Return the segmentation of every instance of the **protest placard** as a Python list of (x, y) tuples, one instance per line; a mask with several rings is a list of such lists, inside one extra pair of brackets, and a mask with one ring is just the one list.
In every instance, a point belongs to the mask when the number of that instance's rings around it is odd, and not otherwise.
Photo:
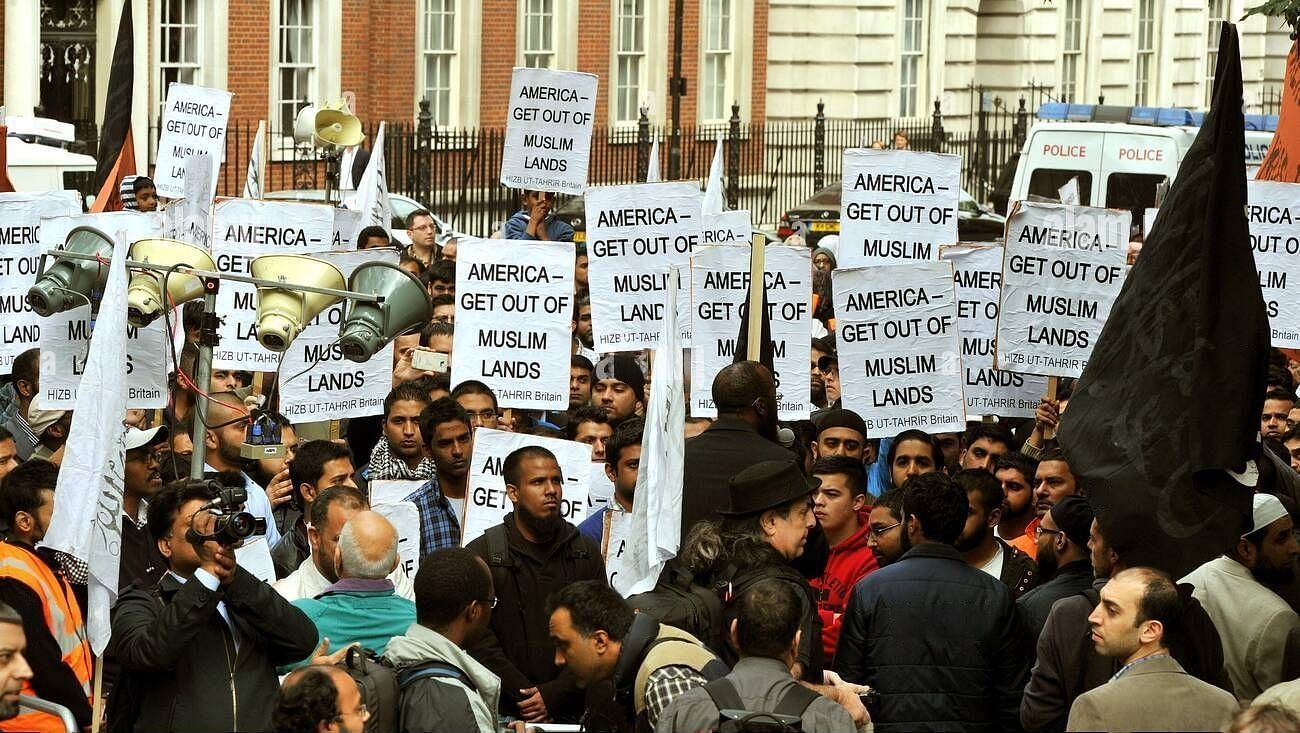
[(33, 284), (40, 264), (42, 218), (75, 214), (81, 210), (79, 195), (74, 191), (45, 191), (47, 192), (0, 193), (0, 376), (11, 373), (13, 359), (23, 352), (36, 346), (40, 337), (40, 319), (26, 302), (26, 293)]
[(456, 326), (453, 338), (452, 385), (476, 379), (488, 385), (495, 393), (499, 406), (524, 409), (563, 410), (568, 408), (569, 367), (571, 359), (575, 259), (571, 243), (520, 241), (503, 248), (498, 240), (470, 238), (460, 240), (456, 265)]
[(598, 77), (588, 73), (517, 67), (513, 70), (500, 182), (508, 187), (571, 194), (582, 194), (586, 184), (597, 92)]
[[(38, 404), (42, 409), (73, 409), (88, 354), (94, 321), (88, 304), (40, 319), (41, 377)], [(167, 378), (169, 357), (164, 319), (160, 318), (144, 328), (127, 327), (127, 408), (153, 409), (165, 407), (168, 395)], [(46, 252), (56, 250), (63, 244), (72, 229), (82, 226), (94, 227), (123, 244), (160, 236), (163, 225), (162, 217), (156, 213), (113, 212), (52, 217), (42, 220), (41, 245)], [(173, 320), (172, 327), (180, 329), (181, 325)]]
[[(249, 275), (252, 259), (265, 254), (308, 254), (330, 250), (335, 230), (335, 207), (316, 204), (240, 199), (227, 199), (216, 204), (214, 214), (213, 256), (219, 272)], [(219, 330), (220, 343), (213, 351), (213, 368), (261, 371), (275, 370), (280, 356), (265, 349), (257, 342), (256, 331), (257, 298), (254, 285), (224, 280), (217, 295), (217, 309), (224, 317)]]
[(1151, 233), (1159, 208), (1145, 208), (1143, 215), (1143, 234), (1144, 240)]
[(421, 520), (418, 508), (413, 502), (400, 502), (372, 504), (373, 511), (384, 516), (393, 524), (398, 536), (397, 545), (399, 564), (410, 578), (414, 578), (420, 563)]
[(591, 457), (590, 445), (560, 439), (504, 432), (488, 428), (477, 428), (474, 432), (474, 450), (467, 491), (467, 501), (461, 539), (465, 546), (489, 528), (500, 523), (513, 508), (507, 496), (502, 467), (505, 458), (513, 451), (526, 446), (538, 446), (548, 449), (556, 456), (564, 480), (559, 513), (570, 524), (578, 525), (586, 516)]
[(593, 336), (596, 350), (601, 353), (654, 348), (657, 344), (660, 323), (664, 315), (664, 290), (673, 282), (672, 267), (688, 265), (690, 253), (699, 240), (701, 228), (701, 192), (693, 183), (667, 182), (589, 188), (585, 195), (588, 235), (589, 281), (592, 304)]
[(930, 433), (959, 432), (966, 428), (953, 270), (950, 262), (915, 262), (905, 266), (871, 267), (835, 270), (832, 275), (836, 302), (837, 336), (843, 406), (858, 413), (866, 422), (869, 438), (890, 437), (905, 429), (917, 428)]
[(330, 249), (336, 251), (354, 251), (357, 246), (356, 240), (362, 227), (363, 212), (336, 207), (333, 208), (334, 216), (334, 226)]
[(941, 249), (941, 258), (953, 263), (967, 419), (996, 415), (1005, 418), (1034, 417), (1038, 401), (1046, 390), (1046, 377), (996, 370), (993, 365), (994, 344), (1001, 288), (1003, 247), (961, 244)]
[(995, 367), (1025, 373), (1067, 377), (1080, 377), (1123, 282), (1131, 215), (1129, 211), (1046, 203), (1020, 202), (1009, 217), (1004, 257), (1001, 299), (996, 336)]
[(173, 82), (168, 87), (166, 103), (163, 110), (154, 179), (158, 196), (180, 199), (186, 195), (185, 182), (188, 158), (198, 152), (211, 156), (210, 182), (205, 200), (211, 201), (215, 193), (219, 171), (225, 150), (225, 138), (232, 93), (226, 91)]
[(610, 504), (613, 499), (614, 487), (606, 472), (606, 465), (604, 461), (590, 463), (590, 474), (587, 513), (589, 515)]
[[(393, 480), (373, 479), (367, 482), (370, 504), (394, 504), (399, 503), (422, 487), (425, 481), (419, 480)], [(359, 456), (358, 461), (365, 462), (366, 458)]]
[[(717, 417), (711, 390), (713, 380), (721, 369), (734, 361), (737, 335), (748, 310), (746, 300), (750, 277), (750, 246), (711, 245), (698, 247), (692, 257), (692, 311), (695, 345), (691, 352), (691, 375), (690, 414), (694, 417)], [(809, 384), (812, 325), (810, 309), (811, 279), (810, 251), (806, 248), (771, 246), (766, 249), (765, 274), (774, 358), (773, 364), (777, 385), (779, 420), (806, 420), (810, 414), (809, 391), (802, 386)]]
[(1247, 218), (1259, 282), (1268, 312), (1272, 345), (1281, 348), (1300, 348), (1300, 183), (1250, 180), (1248, 184)]
[(274, 562), (271, 556), (268, 540), (263, 536), (258, 536), (249, 539), (241, 546), (235, 550), (236, 561), (239, 567), (243, 568), (259, 580), (268, 584), (273, 584), (276, 580)]
[[(700, 244), (731, 245), (748, 245), (752, 237), (752, 227), (749, 210), (733, 210), (713, 214), (701, 213), (702, 228)], [(683, 349), (694, 348), (690, 266), (687, 264), (675, 266), (679, 279), (679, 287), (677, 297), (677, 322)]]
[(961, 158), (956, 155), (896, 150), (847, 149), (844, 153), (840, 219), (841, 227), (838, 267), (846, 268), (870, 264), (892, 264), (907, 261), (938, 260), (939, 247), (957, 242), (957, 209), (960, 191)]
[[(348, 304), (346, 300), (331, 305), (315, 317), (287, 348), (280, 371), (281, 412), (293, 422), (314, 422), (383, 414), (383, 401), (392, 387), (393, 343), (388, 343), (362, 364), (347, 359), (338, 343), (339, 332)], [(378, 261), (396, 264), (397, 252), (389, 250), (374, 251), (322, 252), (311, 255), (334, 265), (347, 277), (362, 263)]]
[(628, 565), (627, 539), (631, 528), (631, 513), (622, 511), (610, 511), (605, 514), (605, 522), (602, 540), (602, 546), (605, 562), (607, 581), (612, 588), (626, 596), (628, 589), (636, 580)]

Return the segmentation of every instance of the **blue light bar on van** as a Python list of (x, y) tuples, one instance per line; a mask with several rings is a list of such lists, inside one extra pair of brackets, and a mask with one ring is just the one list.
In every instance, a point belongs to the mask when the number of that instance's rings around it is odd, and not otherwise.
[(1105, 122), (1126, 122), (1133, 124), (1160, 126), (1184, 126), (1193, 124), (1193, 113), (1184, 108), (1134, 107), (1125, 107), (1072, 104), (1060, 102), (1042, 103), (1037, 114), (1038, 119), (1062, 121)]
[(1259, 131), (1276, 132), (1278, 121), (1278, 115), (1252, 114), (1245, 116), (1245, 129), (1252, 131)]

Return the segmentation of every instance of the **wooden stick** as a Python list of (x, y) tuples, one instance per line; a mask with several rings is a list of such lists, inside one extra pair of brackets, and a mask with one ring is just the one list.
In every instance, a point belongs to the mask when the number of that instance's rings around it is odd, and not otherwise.
[(103, 678), (105, 661), (102, 655), (95, 666), (93, 688), (93, 701), (91, 733), (98, 733), (104, 713), (103, 694), (102, 690), (103, 686)]
[[(1052, 376), (1048, 378), (1047, 386), (1046, 399), (1052, 402), (1056, 402), (1059, 382), (1059, 377)], [(1055, 438), (1056, 433), (1056, 429), (1045, 429), (1043, 436), (1044, 440), (1051, 440)], [(1058, 414), (1058, 424), (1059, 422), (1059, 412)]]
[(748, 327), (746, 350), (748, 361), (760, 361), (762, 338), (763, 300), (765, 285), (765, 257), (766, 237), (760, 233), (753, 237), (751, 248), (750, 271), (750, 288), (747, 313)]

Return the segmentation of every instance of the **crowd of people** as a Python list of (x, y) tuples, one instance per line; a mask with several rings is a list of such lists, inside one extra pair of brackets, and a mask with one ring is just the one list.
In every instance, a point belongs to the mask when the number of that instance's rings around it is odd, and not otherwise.
[[(1300, 730), (1300, 588), (1295, 579), (1300, 450), (1295, 361), (1276, 351), (1259, 424), (1262, 444), (1251, 524), (1236, 544), (1183, 578), (1129, 562), (1135, 539), (1094, 509), (1055, 432), (1069, 420), (1069, 380), (1028, 419), (984, 419), (950, 435), (907, 430), (887, 439), (870, 438), (863, 417), (843, 407), (832, 310), (821, 308), (825, 336), (811, 340), (810, 420), (778, 422), (775, 375), (758, 361), (724, 367), (711, 382), (716, 420), (687, 419), (683, 485), (650, 490), (681, 493), (681, 546), (653, 590), (626, 598), (611, 588), (605, 563), (609, 515), (634, 511), (652, 378), (641, 353), (595, 354), (584, 247), (574, 246), (578, 274), (567, 411), (503, 410), (488, 385), (449, 381), (455, 323), (455, 243), (422, 211), (411, 215), (400, 262), (428, 286), (434, 317), (421, 331), (395, 340), (393, 383), (380, 415), (347, 421), (337, 439), (321, 424), (296, 424), (264, 405), (288, 450), (284, 456), (249, 461), (240, 454), (257, 399), (250, 373), (216, 369), (207, 384), (195, 385), (197, 312), (186, 309), (186, 338), (166, 411), (127, 413), (118, 594), (108, 649), (96, 660), (86, 639), (86, 563), (43, 547), (73, 413), (39, 408), (40, 353), (19, 355), (0, 394), (0, 719), (0, 730), (62, 731), (58, 717), (18, 706), (18, 692), (64, 706), (83, 729), (100, 709), (110, 731), (494, 731), (543, 723), (578, 723), (590, 731), (804, 730), (825, 731)], [(612, 497), (576, 527), (560, 516), (565, 480), (557, 456), (539, 445), (514, 450), (501, 465), (511, 512), (462, 548), (476, 429), (484, 427), (587, 444), (612, 485)], [(246, 491), (246, 510), (263, 521), (276, 579), (266, 583), (241, 563), (241, 548), (214, 531), (214, 504), (231, 487)], [(419, 517), (419, 569), (408, 575), (398, 551), (399, 531), (374, 505), (371, 486), (408, 480)], [(506, 239), (571, 240), (573, 230), (552, 216), (553, 196), (526, 191), (523, 209), (503, 226)], [(203, 413), (203, 480), (189, 479), (196, 456), (191, 429)], [(416, 348), (446, 355), (443, 372), (415, 368)], [(387, 231), (363, 230), (359, 247), (391, 247)], [(131, 190), (141, 205), (151, 200), (142, 181)], [(269, 395), (275, 374), (256, 380)]]

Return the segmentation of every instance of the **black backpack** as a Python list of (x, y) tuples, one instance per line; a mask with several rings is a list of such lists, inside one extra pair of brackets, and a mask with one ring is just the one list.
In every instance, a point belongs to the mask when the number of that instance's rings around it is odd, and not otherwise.
[(708, 682), (704, 687), (719, 712), (718, 733), (802, 733), (802, 716), (809, 706), (819, 697), (818, 693), (798, 683), (788, 689), (778, 702), (773, 712), (746, 711), (734, 685), (724, 677)]
[(400, 690), (397, 677), (393, 668), (375, 657), (372, 651), (359, 647), (352, 647), (348, 651), (344, 661), (338, 664), (356, 681), (361, 694), (362, 701), (370, 715), (364, 726), (365, 733), (395, 733), (398, 729), (398, 705), (400, 698)]
[(633, 608), (654, 618), (661, 623), (675, 627), (693, 635), (713, 651), (718, 654), (725, 642), (722, 631), (724, 614), (722, 601), (712, 589), (697, 584), (692, 573), (673, 560), (665, 566), (652, 590), (628, 597), (628, 602)]

